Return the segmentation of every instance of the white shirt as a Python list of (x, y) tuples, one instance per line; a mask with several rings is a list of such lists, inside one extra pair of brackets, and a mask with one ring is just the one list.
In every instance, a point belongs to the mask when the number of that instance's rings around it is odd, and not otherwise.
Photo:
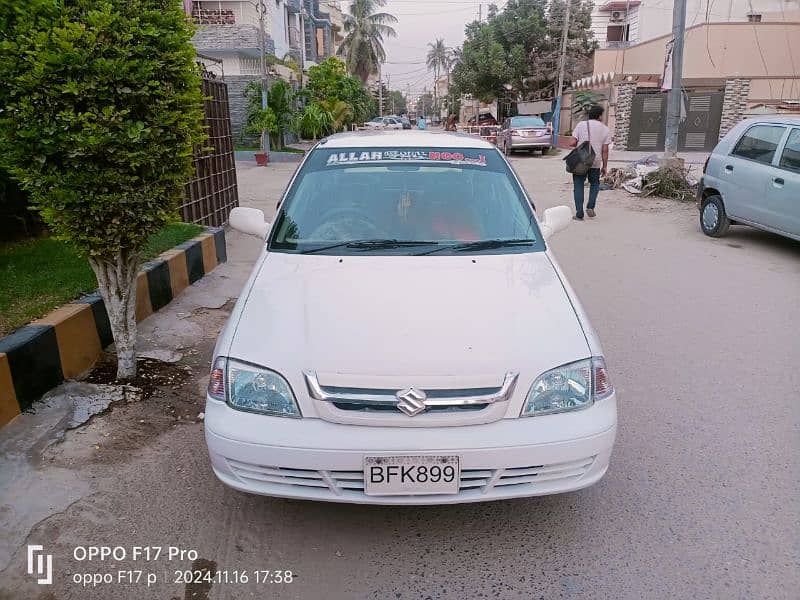
[(577, 140), (579, 145), (585, 141), (589, 141), (589, 133), (591, 133), (591, 138), (590, 142), (595, 154), (595, 159), (592, 168), (602, 168), (602, 149), (603, 145), (609, 145), (612, 143), (610, 131), (606, 125), (600, 121), (595, 119), (591, 119), (586, 121), (582, 121), (575, 126), (572, 135)]

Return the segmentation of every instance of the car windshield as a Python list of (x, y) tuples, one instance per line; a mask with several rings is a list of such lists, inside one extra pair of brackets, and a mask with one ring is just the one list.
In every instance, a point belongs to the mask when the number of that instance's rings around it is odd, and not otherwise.
[(538, 117), (524, 116), (522, 117), (513, 117), (510, 123), (512, 127), (545, 127), (544, 121)]
[(320, 147), (312, 152), (289, 189), (276, 219), (269, 245), (270, 251), (331, 254), (421, 254), (533, 252), (543, 250), (544, 246), (530, 204), (506, 163), (495, 149), (387, 148), (355, 148), (327, 149)]

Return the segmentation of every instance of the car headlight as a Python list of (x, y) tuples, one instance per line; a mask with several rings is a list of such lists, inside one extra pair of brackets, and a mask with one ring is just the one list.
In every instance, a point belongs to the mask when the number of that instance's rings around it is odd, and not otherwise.
[(528, 394), (521, 416), (531, 416), (576, 410), (590, 406), (594, 402), (610, 396), (614, 391), (609, 379), (603, 357), (594, 357), (558, 367), (542, 374), (535, 380)]
[(213, 366), (209, 383), (208, 393), (212, 398), (226, 402), (231, 407), (239, 410), (275, 416), (296, 417), (302, 416), (291, 388), (288, 383), (279, 373), (262, 367), (223, 357), (218, 357)]

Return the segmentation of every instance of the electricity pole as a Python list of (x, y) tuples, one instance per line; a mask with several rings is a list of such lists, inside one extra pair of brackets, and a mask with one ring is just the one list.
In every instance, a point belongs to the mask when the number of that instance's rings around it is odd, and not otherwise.
[[(261, 99), (262, 109), (266, 110), (268, 106), (268, 86), (266, 66), (266, 44), (265, 19), (265, 15), (267, 8), (264, 0), (258, 0), (256, 7), (259, 17), (260, 41), (260, 67), (261, 89)], [(269, 147), (268, 134), (262, 131), (261, 138), (261, 149), (268, 157), (269, 151)]]
[(686, 13), (686, 0), (675, 0), (673, 10), (673, 44), (671, 58), (671, 86), (668, 92), (667, 103), (667, 111), (664, 160), (668, 161), (677, 157), (678, 136), (682, 109), (682, 70)]
[(555, 91), (555, 96), (556, 100), (553, 118), (553, 144), (555, 145), (558, 139), (560, 124), (560, 118), (563, 93), (562, 95), (566, 66), (566, 57), (568, 37), (571, 0), (565, 0), (565, 11), (559, 60), (559, 70), (557, 84)]

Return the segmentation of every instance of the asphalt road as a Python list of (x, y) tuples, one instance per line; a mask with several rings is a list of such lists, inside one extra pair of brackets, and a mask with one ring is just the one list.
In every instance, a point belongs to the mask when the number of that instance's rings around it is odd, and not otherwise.
[[(25, 576), (25, 548), (21, 545), (0, 577), (0, 598), (376, 598), (380, 599), (455, 598), (796, 598), (800, 587), (800, 437), (798, 430), (800, 378), (800, 244), (758, 231), (734, 227), (725, 239), (710, 239), (699, 233), (695, 206), (632, 198), (623, 192), (602, 192), (596, 220), (574, 224), (551, 240), (556, 255), (586, 308), (602, 340), (619, 399), (619, 434), (607, 477), (592, 488), (562, 496), (434, 508), (381, 508), (301, 502), (250, 496), (226, 489), (212, 477), (200, 423), (166, 427), (138, 437), (120, 435), (139, 426), (132, 413), (116, 409), (68, 435), (34, 465), (45, 477), (49, 468), (67, 469), (89, 491), (34, 527), (26, 543), (43, 543), (55, 556), (56, 583), (44, 590)], [(73, 546), (90, 544), (179, 546), (225, 570), (292, 570), (292, 584), (186, 586), (181, 584), (81, 586), (71, 582), (72, 574), (146, 568), (174, 580), (174, 570), (190, 568), (192, 557), (148, 565), (127, 560), (102, 563), (73, 560)], [(540, 210), (570, 201), (570, 185), (559, 159), (521, 156), (512, 161)], [(230, 306), (218, 303), (192, 313), (183, 351), (196, 352), (199, 372)], [(283, 167), (239, 171), (243, 203), (270, 208), (291, 171)], [(205, 292), (236, 296), (258, 243), (233, 235), (230, 262), (206, 284)], [(90, 448), (108, 437), (126, 440), (101, 461)], [(157, 326), (143, 329), (158, 338)]]

